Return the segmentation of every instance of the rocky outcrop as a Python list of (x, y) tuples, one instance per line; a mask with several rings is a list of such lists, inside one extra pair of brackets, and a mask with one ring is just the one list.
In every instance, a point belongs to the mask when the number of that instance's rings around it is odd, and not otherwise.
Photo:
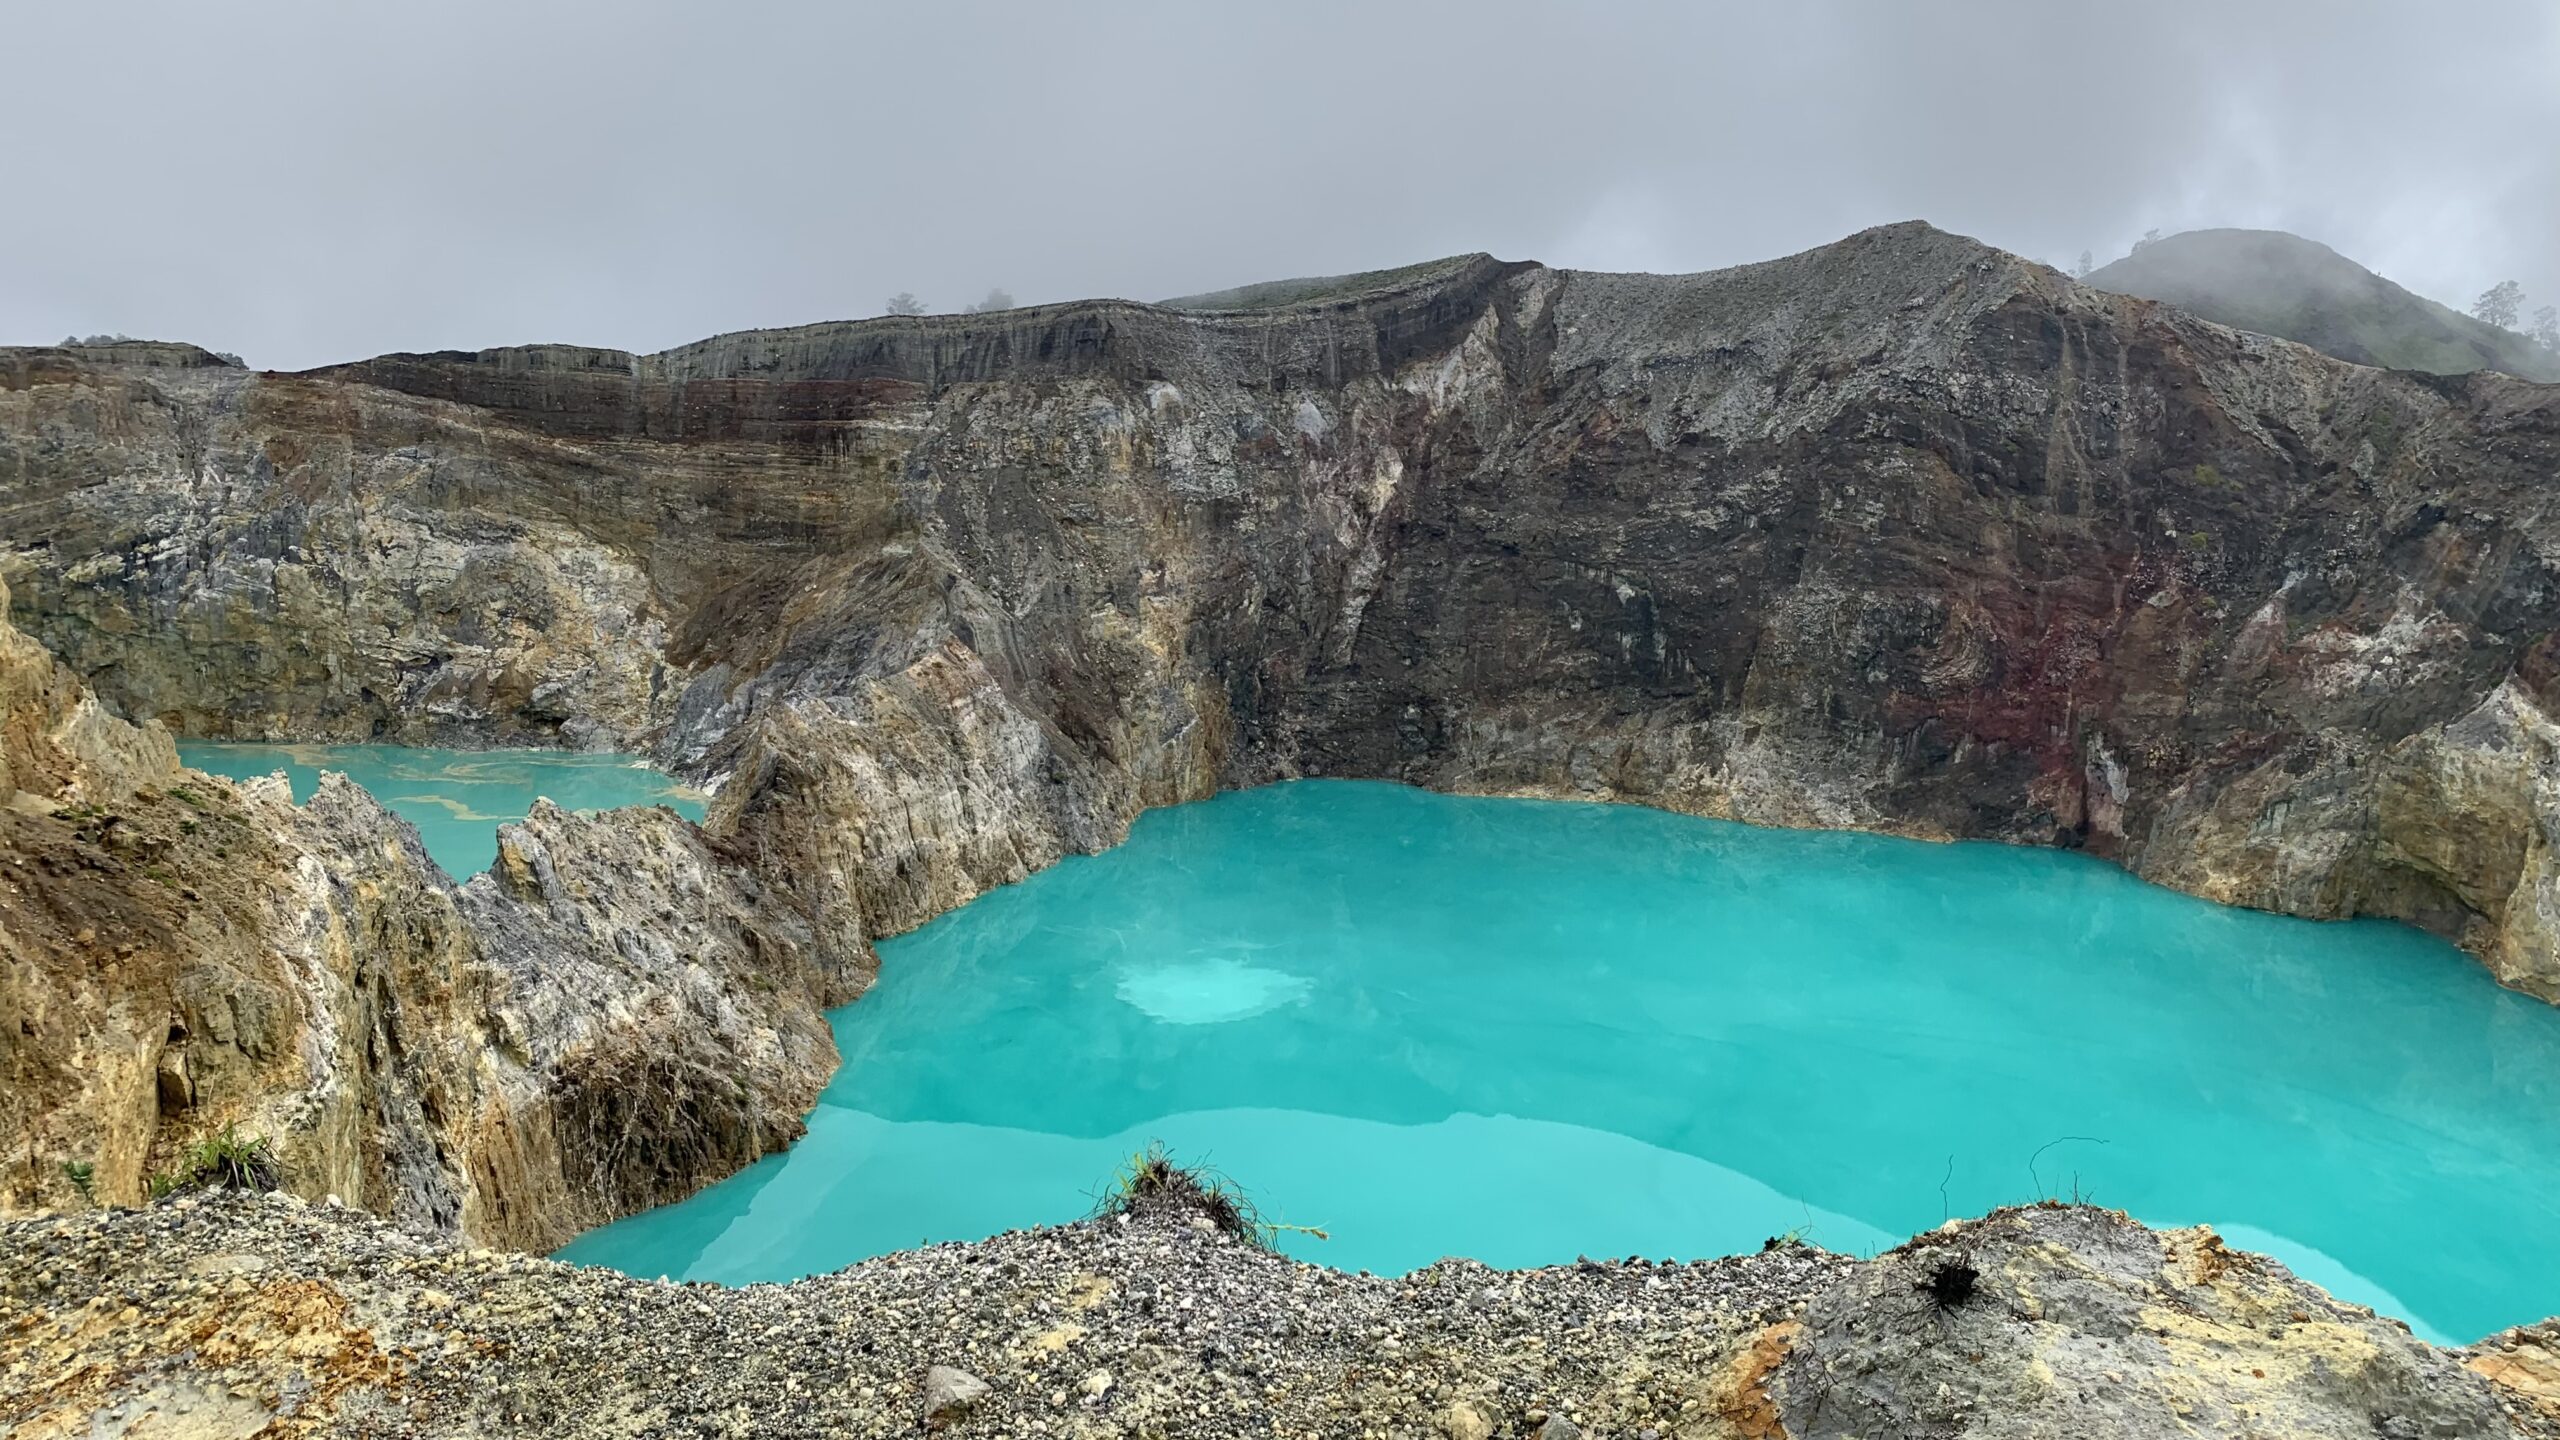
[(2006, 1211), (1928, 1234), (1853, 1271), (1806, 1303), (1770, 1384), (1781, 1434), (1806, 1440), (1893, 1435), (2497, 1435), (2543, 1423), (2517, 1389), (2473, 1383), (2458, 1358), (2412, 1340), (2401, 1326), (2331, 1300), (2267, 1257), (2229, 1249), (2207, 1228), (2152, 1232), (2113, 1212), (2073, 1207)]
[(2294, 770), (2265, 771), (2171, 809), (2155, 830), (2150, 878), (2211, 898), (2316, 915), (2377, 913), (2412, 919), (2459, 940), (2508, 985), (2560, 1001), (2560, 882), (2551, 827), (2560, 820), (2560, 728), (2528, 687), (2510, 680), (2463, 717), (2425, 728), (2388, 747), (2338, 743)]
[(0, 1206), (137, 1202), (190, 1144), (230, 1126), (274, 1144), (286, 1186), (312, 1198), (332, 1195), (424, 1228), (545, 1249), (596, 1223), (681, 1196), (793, 1140), (837, 1058), (820, 1008), (852, 999), (870, 975), (859, 933), (829, 936), (681, 818), (661, 809), (579, 818), (545, 805), (501, 835), (501, 864), (459, 887), (428, 860), (413, 830), (341, 777), (328, 777), (308, 805), (294, 806), (282, 778), (240, 785), (180, 769), (165, 731), (111, 718), (42, 649), (0, 621), (0, 931), (0, 1133)]
[(177, 772), (176, 752), (166, 731), (155, 725), (132, 726), (105, 712), (87, 689), (44, 648), (6, 623), (7, 588), (0, 584), (0, 802), (16, 813), (49, 813), (57, 807), (124, 798), (138, 788), (164, 782)]
[(826, 1277), (740, 1289), (663, 1284), (523, 1257), (459, 1251), (348, 1211), (240, 1197), (211, 1197), (133, 1211), (0, 1224), (0, 1424), (29, 1439), (117, 1432), (145, 1417), (167, 1434), (634, 1435), (1219, 1435), (1676, 1436), (1707, 1440), (1875, 1436), (2553, 1436), (2547, 1351), (2529, 1334), (2460, 1353), (2438, 1351), (2200, 1230), (2154, 1233), (2110, 1212), (2071, 1208), (2000, 1211), (1863, 1262), (1797, 1245), (1695, 1264), (1619, 1261), (1504, 1273), (1454, 1259), (1397, 1279), (1302, 1266), (1252, 1249), (1201, 1216), (1166, 1211), (883, 1256)]
[(1332, 282), (1213, 312), (1106, 302), (748, 332), (652, 356), (558, 347), (399, 357), (288, 377), (34, 349), (0, 359), (0, 521), (20, 618), (117, 706), (192, 734), (643, 745), (698, 779), (733, 779), (711, 828), (723, 843), (811, 857), (799, 896), (839, 937), (898, 928), (1067, 851), (1109, 844), (1141, 807), (1293, 774), (1366, 775), (1458, 789), (1617, 799), (1753, 820), (2080, 846), (2214, 898), (2317, 916), (2398, 915), (2461, 940), (2511, 983), (2556, 995), (2542, 771), (2560, 542), (2538, 496), (2560, 464), (2560, 388), (2371, 371), (2072, 281), (1962, 238), (1907, 224), (1768, 264), (1684, 277), (1590, 275), (1476, 258)]

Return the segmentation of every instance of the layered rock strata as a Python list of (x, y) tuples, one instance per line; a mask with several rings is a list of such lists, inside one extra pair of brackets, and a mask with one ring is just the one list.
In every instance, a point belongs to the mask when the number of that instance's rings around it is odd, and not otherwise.
[(1905, 224), (1772, 263), (1684, 277), (1599, 275), (1471, 258), (1308, 290), (1273, 308), (1189, 311), (1111, 301), (730, 335), (652, 356), (561, 347), (391, 357), (304, 375), (256, 375), (179, 353), (16, 350), (0, 360), (0, 521), (20, 619), (120, 709), (199, 735), (641, 745), (696, 777), (734, 779), (710, 828), (751, 850), (807, 846), (836, 935), (893, 930), (1066, 852), (1111, 843), (1140, 808), (1293, 774), (1365, 775), (1459, 789), (1620, 799), (1751, 820), (2076, 845), (2209, 897), (2314, 916), (2396, 915), (2458, 939), (2513, 985), (2560, 996), (2550, 824), (2555, 531), (2542, 492), (2560, 466), (2560, 391), (2487, 373), (2451, 379), (2368, 369), (2072, 281), (1968, 240)]

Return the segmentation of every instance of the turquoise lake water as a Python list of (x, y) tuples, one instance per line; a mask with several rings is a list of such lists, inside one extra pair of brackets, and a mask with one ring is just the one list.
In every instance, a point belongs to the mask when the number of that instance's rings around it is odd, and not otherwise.
[(597, 810), (662, 803), (697, 821), (704, 814), (700, 796), (631, 756), (523, 749), (479, 751), (373, 745), (275, 745), (189, 741), (177, 747), (184, 765), (236, 780), (287, 772), (296, 802), (308, 800), (322, 770), (341, 770), (416, 827), (430, 856), (451, 876), (461, 880), (486, 869), (496, 858), (496, 826), (524, 818), (538, 796), (571, 810)]
[(2389, 923), (2320, 924), (2218, 907), (2141, 884), (2101, 861), (2047, 851), (1750, 828), (1623, 807), (1447, 797), (1383, 784), (1310, 780), (1146, 814), (1120, 849), (1070, 860), (884, 944), (878, 987), (833, 1018), (845, 1061), (800, 1144), (687, 1201), (581, 1236), (562, 1257), (648, 1275), (747, 1283), (821, 1272), (891, 1249), (1079, 1216), (1124, 1155), (1155, 1139), (1238, 1180), (1273, 1218), (1331, 1232), (1285, 1238), (1291, 1253), (1341, 1267), (1397, 1273), (1451, 1253), (1514, 1267), (1604, 1255), (1688, 1258), (1755, 1249), (1774, 1234), (1862, 1253), (1999, 1204), (2077, 1193), (2159, 1224), (2210, 1222), (2340, 1294), (2457, 1341), (2560, 1310), (2560, 1011), (2503, 990), (2451, 946)]

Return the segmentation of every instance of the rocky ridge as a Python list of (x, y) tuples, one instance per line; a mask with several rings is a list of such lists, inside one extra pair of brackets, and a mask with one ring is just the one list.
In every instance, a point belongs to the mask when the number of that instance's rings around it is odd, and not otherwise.
[(1450, 1259), (1400, 1279), (1350, 1274), (1264, 1254), (1180, 1207), (885, 1256), (823, 1278), (734, 1289), (655, 1282), (438, 1242), (350, 1212), (272, 1198), (220, 1196), (0, 1225), (0, 1424), (31, 1440), (114, 1429), (162, 1435), (958, 1435), (1610, 1437), (2089, 1436), (2548, 1436), (2560, 1433), (2560, 1339), (2546, 1329), (2505, 1335), (2467, 1352), (2440, 1352), (2198, 1229), (2155, 1234), (2109, 1211), (2066, 1207), (2006, 1211), (1939, 1230), (1867, 1262), (1779, 1241), (1760, 1254), (1689, 1264), (1618, 1260), (1508, 1273)]

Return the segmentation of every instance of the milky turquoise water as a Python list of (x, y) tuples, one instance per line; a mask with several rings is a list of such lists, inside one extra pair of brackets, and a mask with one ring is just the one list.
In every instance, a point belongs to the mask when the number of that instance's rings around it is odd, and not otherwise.
[(1301, 781), (1145, 815), (1122, 848), (1065, 862), (883, 945), (880, 984), (833, 1019), (845, 1060), (800, 1145), (682, 1203), (582, 1236), (562, 1255), (642, 1274), (746, 1283), (825, 1271), (891, 1249), (1079, 1216), (1122, 1156), (1154, 1139), (1230, 1173), (1278, 1220), (1324, 1227), (1332, 1238), (1287, 1237), (1292, 1253), (1342, 1267), (1395, 1273), (1452, 1253), (1513, 1267), (1599, 1254), (1689, 1258), (1751, 1249), (1782, 1232), (1858, 1252), (2002, 1203), (2078, 1193), (2160, 1224), (2209, 1222), (2338, 1292), (2456, 1340), (2560, 1310), (2560, 1011), (2504, 991), (2450, 946), (2388, 923), (2321, 924), (2217, 907), (2138, 883), (2104, 863), (2054, 852), (1754, 829), (1631, 808), (1454, 798), (1380, 784)]
[(276, 745), (188, 742), (178, 747), (184, 765), (237, 780), (287, 772), (296, 802), (308, 800), (322, 770), (341, 770), (416, 826), (427, 851), (448, 874), (460, 880), (487, 868), (496, 858), (496, 826), (524, 818), (538, 796), (574, 811), (663, 803), (698, 821), (704, 811), (699, 795), (629, 756), (534, 750), (465, 751), (373, 745)]

